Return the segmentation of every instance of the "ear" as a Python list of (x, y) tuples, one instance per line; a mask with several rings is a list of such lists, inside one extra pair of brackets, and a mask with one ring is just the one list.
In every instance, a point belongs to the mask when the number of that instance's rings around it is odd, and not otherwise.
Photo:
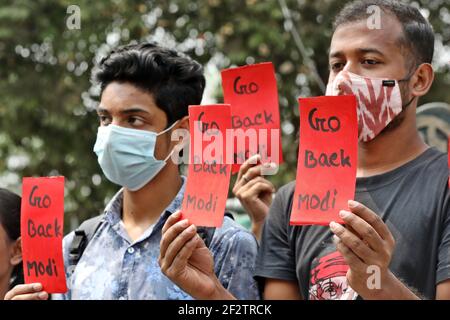
[(189, 116), (184, 116), (180, 121), (180, 129), (182, 129), (186, 132), (185, 133), (182, 137), (182, 141), (179, 144), (179, 146), (180, 150), (187, 147), (189, 145), (190, 139), (189, 132), (190, 128), (189, 124), (190, 124), (189, 120)]
[(21, 241), (21, 237), (20, 237), (14, 242), (13, 247), (11, 253), (10, 260), (10, 264), (14, 266), (19, 265), (22, 261), (22, 252)]
[(410, 91), (413, 96), (420, 97), (426, 95), (430, 89), (432, 84), (434, 80), (434, 71), (432, 65), (427, 63), (424, 63), (419, 66), (415, 72), (411, 79), (410, 86)]
[(171, 135), (172, 146), (174, 151), (174, 154), (178, 156), (178, 159), (175, 164), (188, 163), (189, 158), (188, 157), (189, 153), (187, 147), (188, 149), (190, 139), (189, 126), (189, 116), (186, 116), (179, 120), (177, 125)]
[(189, 116), (187, 116), (183, 117), (183, 118), (178, 121), (180, 121), (178, 125), (178, 128), (183, 129), (189, 130)]

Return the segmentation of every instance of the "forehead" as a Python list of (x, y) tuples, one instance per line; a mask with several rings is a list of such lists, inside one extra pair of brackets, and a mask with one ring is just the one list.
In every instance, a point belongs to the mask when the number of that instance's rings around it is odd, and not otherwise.
[(330, 48), (330, 56), (337, 52), (348, 52), (355, 51), (362, 48), (373, 48), (381, 52), (386, 55), (395, 56), (401, 55), (401, 43), (400, 41), (403, 37), (403, 31), (402, 26), (398, 20), (393, 16), (385, 13), (381, 10), (380, 23), (380, 28), (376, 29), (370, 29), (368, 25), (372, 25), (366, 18), (359, 21), (351, 22), (338, 26), (333, 35)]
[(106, 86), (102, 93), (101, 97), (102, 103), (110, 105), (115, 104), (128, 105), (133, 104), (153, 106), (156, 105), (152, 94), (141, 89), (132, 84), (124, 82), (112, 82)]

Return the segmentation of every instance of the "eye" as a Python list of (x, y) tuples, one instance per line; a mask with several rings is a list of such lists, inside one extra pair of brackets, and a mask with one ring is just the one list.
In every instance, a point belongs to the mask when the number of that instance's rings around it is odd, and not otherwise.
[(133, 116), (132, 116), (128, 118), (128, 123), (133, 126), (136, 127), (138, 127), (144, 125), (145, 123), (141, 118)]
[(106, 126), (110, 124), (111, 122), (111, 121), (110, 117), (102, 115), (97, 116), (99, 117), (100, 124), (103, 126)]
[(375, 65), (380, 63), (379, 62), (375, 60), (371, 59), (365, 59), (364, 61), (363, 59), (363, 64), (371, 65)]
[(333, 71), (337, 71), (341, 70), (344, 66), (344, 63), (340, 62), (334, 62), (336, 63), (331, 63), (330, 68)]

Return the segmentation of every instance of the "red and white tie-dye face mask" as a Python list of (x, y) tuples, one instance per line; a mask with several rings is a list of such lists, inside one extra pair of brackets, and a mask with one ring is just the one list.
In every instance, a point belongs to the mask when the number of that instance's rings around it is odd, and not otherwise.
[(357, 112), (358, 120), (358, 132), (360, 141), (367, 142), (373, 139), (398, 115), (402, 112), (403, 108), (399, 82), (408, 79), (396, 80), (389, 80), (377, 78), (370, 78), (361, 76), (345, 71), (341, 71), (337, 76), (332, 83), (327, 85), (326, 96), (349, 95), (355, 95), (358, 102)]

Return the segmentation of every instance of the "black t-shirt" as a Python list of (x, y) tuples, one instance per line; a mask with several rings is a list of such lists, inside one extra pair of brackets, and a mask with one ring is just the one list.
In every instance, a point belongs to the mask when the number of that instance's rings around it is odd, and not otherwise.
[[(437, 284), (450, 278), (450, 194), (448, 186), (449, 173), (447, 156), (434, 148), (430, 148), (414, 160), (390, 172), (370, 177), (357, 179), (355, 199), (368, 207), (381, 216), (396, 240), (396, 246), (390, 266), (392, 273), (421, 297), (434, 300)], [(255, 276), (260, 282), (267, 278), (297, 281), (303, 298), (308, 299), (336, 299), (355, 298), (356, 294), (347, 284), (346, 275), (348, 268), (332, 241), (332, 234), (328, 227), (318, 226), (290, 226), (289, 221), (295, 184), (291, 182), (278, 191), (265, 222)]]

